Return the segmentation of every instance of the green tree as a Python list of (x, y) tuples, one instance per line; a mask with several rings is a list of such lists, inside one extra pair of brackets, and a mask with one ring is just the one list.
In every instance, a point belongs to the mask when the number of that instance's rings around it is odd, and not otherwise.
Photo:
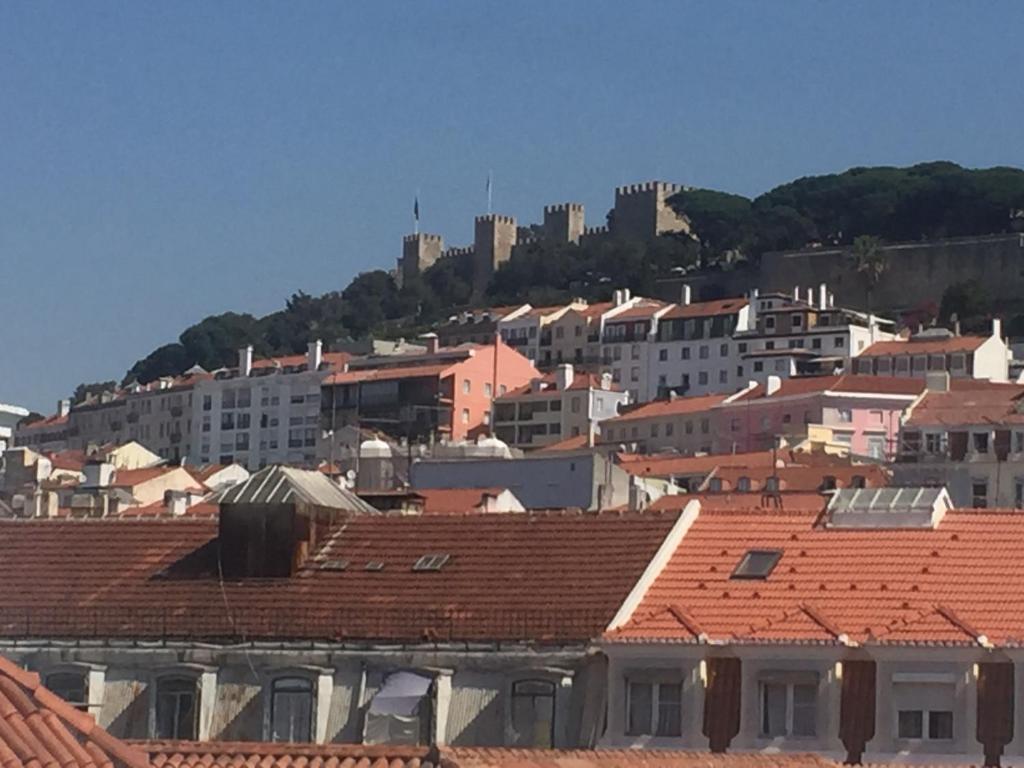
[(888, 261), (881, 249), (881, 243), (878, 238), (870, 235), (861, 235), (854, 240), (851, 252), (855, 261), (857, 273), (863, 277), (866, 287), (866, 301), (868, 313), (872, 310), (874, 292), (888, 268)]
[(116, 390), (117, 386), (117, 381), (108, 381), (89, 383), (80, 383), (75, 389), (72, 396), (72, 403), (80, 403), (84, 401), (89, 397), (98, 395), (104, 392), (112, 392)]

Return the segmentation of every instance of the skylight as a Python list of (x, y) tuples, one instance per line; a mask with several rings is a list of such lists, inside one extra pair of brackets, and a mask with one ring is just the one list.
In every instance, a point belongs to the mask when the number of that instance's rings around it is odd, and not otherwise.
[(381, 561), (368, 561), (365, 566), (363, 570), (370, 571), (382, 571), (384, 568), (384, 563)]
[(413, 571), (439, 571), (442, 567), (449, 559), (451, 555), (440, 553), (426, 554), (419, 558), (413, 566)]
[(749, 550), (744, 555), (730, 577), (737, 579), (766, 579), (776, 566), (782, 555), (781, 550)]
[(347, 560), (341, 559), (329, 559), (324, 561), (321, 565), (321, 570), (340, 571), (345, 570), (349, 564)]

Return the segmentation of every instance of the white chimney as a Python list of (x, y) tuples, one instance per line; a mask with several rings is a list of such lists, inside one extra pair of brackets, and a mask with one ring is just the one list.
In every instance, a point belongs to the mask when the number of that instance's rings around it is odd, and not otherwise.
[(631, 295), (630, 289), (626, 288), (622, 288), (623, 303), (630, 301)]
[(188, 507), (188, 494), (171, 490), (167, 490), (164, 495), (164, 503), (170, 515), (174, 517), (180, 517), (184, 516)]
[(833, 308), (835, 304), (835, 297), (834, 292), (829, 292), (828, 297), (828, 307)]
[(813, 287), (807, 287), (807, 304), (812, 307), (816, 306), (815, 305), (815, 292)]
[(253, 347), (249, 345), (238, 350), (238, 366), (239, 376), (249, 376), (252, 370), (253, 354)]
[(574, 369), (572, 364), (559, 364), (556, 369), (555, 376), (556, 386), (559, 391), (567, 390), (572, 385), (574, 378)]
[(998, 338), (1002, 339), (1001, 318), (993, 318), (992, 323), (992, 336)]
[(801, 298), (801, 290), (799, 286), (794, 286), (793, 293), (793, 299), (795, 302), (799, 302)]
[(827, 287), (825, 283), (821, 283), (819, 286), (819, 309), (826, 309), (828, 304), (828, 294)]
[(612, 381), (612, 375), (607, 372), (601, 374), (601, 390), (607, 391), (611, 389)]
[(60, 399), (57, 404), (57, 417), (64, 417), (68, 415), (70, 411), (70, 399)]
[(681, 294), (680, 303), (683, 305), (689, 305), (692, 299), (691, 290), (691, 285), (683, 285), (681, 290)]
[(766, 395), (770, 396), (778, 392), (781, 387), (781, 377), (774, 375), (767, 376), (766, 387)]
[(319, 370), (322, 360), (322, 340), (318, 340), (308, 343), (307, 348), (307, 368), (310, 372)]
[(90, 461), (84, 466), (83, 471), (85, 478), (84, 485), (88, 487), (102, 488), (110, 486), (114, 478), (115, 470), (114, 466), (110, 463), (99, 461)]
[(617, 307), (622, 305), (623, 303), (622, 291), (617, 289), (613, 293), (613, 305)]

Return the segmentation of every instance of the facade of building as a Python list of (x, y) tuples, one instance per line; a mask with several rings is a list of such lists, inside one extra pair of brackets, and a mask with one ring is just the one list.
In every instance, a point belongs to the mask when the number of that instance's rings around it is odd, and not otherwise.
[(954, 379), (977, 379), (999, 382), (1007, 382), (1011, 354), (1006, 341), (1002, 336), (1001, 321), (995, 318), (990, 336), (961, 336), (954, 332), (939, 328), (919, 332), (906, 341), (884, 341), (872, 345), (856, 360), (856, 371), (860, 373), (904, 377), (924, 378), (929, 372), (946, 372)]
[(497, 398), (494, 404), (494, 435), (508, 445), (527, 450), (556, 443), (567, 437), (596, 435), (599, 423), (617, 415), (620, 408), (628, 404), (628, 395), (612, 382), (609, 374), (598, 375), (576, 372), (572, 364), (560, 364), (555, 371)]
[(22, 421), (16, 426), (13, 439), (15, 446), (32, 448), (33, 450), (48, 452), (66, 450), (69, 446), (69, 422), (70, 400), (60, 400), (57, 405), (57, 410), (53, 415), (29, 422)]
[(712, 410), (727, 398), (723, 395), (710, 395), (687, 397), (679, 397), (671, 392), (666, 399), (645, 403), (601, 424), (598, 442), (602, 445), (620, 445), (632, 452), (651, 453), (662, 451), (675, 451), (681, 454), (709, 453), (715, 445)]
[(14, 446), (14, 437), (16, 429), (20, 421), (29, 415), (29, 411), (19, 406), (0, 403), (0, 455), (1, 457), (6, 449)]
[(498, 332), (505, 343), (514, 348), (537, 365), (551, 367), (555, 358), (552, 348), (554, 337), (552, 324), (572, 309), (580, 310), (585, 308), (586, 304), (582, 302), (573, 302), (566, 305), (542, 307), (528, 307), (526, 311), (511, 313), (498, 320)]
[(529, 311), (531, 307), (528, 303), (516, 306), (467, 310), (451, 317), (435, 329), (440, 347), (451, 347), (469, 343), (478, 344), (491, 344), (499, 330), (499, 321), (510, 320)]
[(195, 385), (200, 381), (213, 379), (203, 369), (195, 369), (179, 377), (162, 377), (146, 385), (133, 385), (128, 387), (124, 397), (126, 404), (127, 439), (140, 442), (164, 459), (176, 463), (189, 456), (192, 440), (194, 410), (193, 395)]
[(614, 308), (614, 302), (602, 302), (580, 306), (580, 302), (573, 302), (566, 311), (548, 324), (548, 343), (541, 346), (542, 352), (539, 368), (548, 368), (570, 362), (578, 370), (597, 373), (601, 371), (601, 319)]
[(659, 318), (672, 307), (660, 301), (638, 297), (631, 297), (628, 290), (616, 291), (614, 303), (615, 307), (602, 318), (602, 363), (605, 370), (610, 371), (613, 383), (619, 385), (630, 394), (631, 402), (640, 402), (650, 389), (649, 375), (652, 350), (649, 342), (656, 330)]
[(946, 486), (955, 504), (980, 508), (1024, 509), (1024, 386), (963, 379), (951, 379), (947, 372), (928, 373), (928, 390), (909, 411), (902, 426), (894, 471), (896, 481), (901, 484)]
[(317, 464), (317, 448), (320, 430), (321, 386), (325, 378), (350, 360), (347, 353), (323, 353), (321, 342), (312, 342), (306, 354), (254, 361), (251, 346), (239, 351), (239, 362), (235, 368), (222, 370), (197, 382), (192, 391), (191, 445), (188, 455), (191, 462), (199, 465), (239, 463), (252, 471), (270, 464), (286, 464), (313, 467)]
[(513, 348), (500, 341), (487, 345), (468, 344), (452, 348), (438, 348), (436, 336), (428, 339), (428, 352), (423, 355), (366, 358), (350, 361), (346, 371), (333, 374), (324, 380), (320, 424), (325, 431), (334, 432), (353, 426), (380, 431), (396, 439), (405, 438), (409, 443), (437, 440), (459, 441), (489, 430), (494, 397), (523, 385), (539, 374), (533, 363)]

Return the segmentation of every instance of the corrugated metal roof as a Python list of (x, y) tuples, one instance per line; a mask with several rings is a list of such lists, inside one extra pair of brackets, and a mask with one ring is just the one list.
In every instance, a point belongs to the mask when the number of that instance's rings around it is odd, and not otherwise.
[(283, 466), (270, 466), (255, 473), (245, 482), (231, 487), (217, 495), (214, 500), (222, 504), (259, 504), (304, 503), (347, 511), (375, 514), (377, 510), (353, 493), (338, 486), (322, 473)]

